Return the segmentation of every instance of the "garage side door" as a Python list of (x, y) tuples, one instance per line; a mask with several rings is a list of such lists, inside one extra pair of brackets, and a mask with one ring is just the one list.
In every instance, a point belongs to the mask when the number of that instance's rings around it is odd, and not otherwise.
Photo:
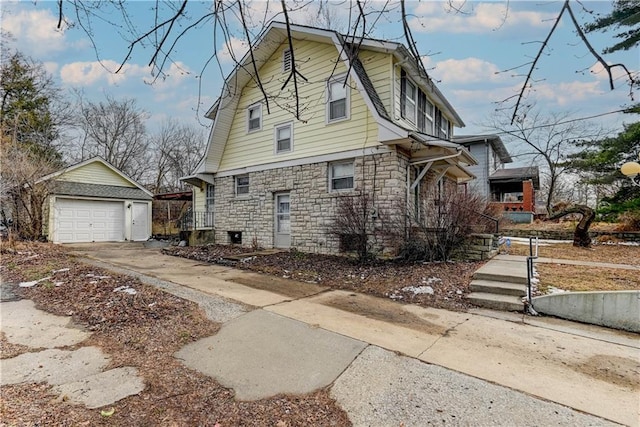
[(54, 219), (56, 226), (56, 234), (54, 241), (60, 243), (99, 242), (124, 240), (124, 210), (122, 202), (77, 200), (67, 199), (58, 199), (55, 206)]

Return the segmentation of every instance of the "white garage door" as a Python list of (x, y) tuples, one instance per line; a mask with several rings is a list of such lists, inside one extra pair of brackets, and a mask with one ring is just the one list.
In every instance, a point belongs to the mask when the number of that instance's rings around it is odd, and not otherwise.
[(54, 242), (63, 243), (119, 241), (124, 240), (124, 206), (123, 202), (58, 199), (55, 206), (54, 219), (56, 225)]

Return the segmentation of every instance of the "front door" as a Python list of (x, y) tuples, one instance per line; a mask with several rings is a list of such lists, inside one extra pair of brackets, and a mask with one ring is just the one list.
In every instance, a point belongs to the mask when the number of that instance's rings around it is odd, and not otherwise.
[(279, 248), (289, 248), (291, 244), (291, 239), (290, 226), (291, 222), (290, 213), (290, 193), (281, 193), (275, 195), (275, 202), (274, 247)]
[(131, 234), (132, 232), (131, 240), (136, 241), (142, 241), (146, 240), (150, 237), (148, 229), (149, 224), (148, 219), (148, 203), (138, 203), (134, 202), (132, 212), (132, 227)]

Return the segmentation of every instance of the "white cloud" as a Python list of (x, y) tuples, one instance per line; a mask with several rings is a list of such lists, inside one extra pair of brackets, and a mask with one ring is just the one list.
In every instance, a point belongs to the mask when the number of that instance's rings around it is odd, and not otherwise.
[(64, 65), (59, 72), (63, 83), (67, 84), (80, 86), (89, 85), (102, 81), (106, 81), (110, 85), (115, 85), (125, 81), (128, 78), (135, 78), (149, 75), (149, 68), (133, 64), (125, 64), (121, 70), (116, 74), (115, 72), (121, 65), (113, 60), (103, 60), (105, 61), (80, 62), (76, 62)]
[(248, 50), (248, 44), (245, 40), (233, 37), (229, 41), (225, 43), (221, 49), (217, 51), (217, 56), (220, 62), (224, 64), (232, 64), (236, 62), (241, 60)]
[(516, 28), (521, 32), (523, 28), (540, 27), (546, 28), (550, 26), (548, 20), (556, 17), (555, 13), (547, 13), (531, 11), (523, 11), (515, 10), (514, 6), (508, 3), (492, 3), (454, 2), (454, 7), (450, 8), (447, 2), (426, 1), (419, 4), (413, 11), (415, 18), (410, 20), (410, 27), (417, 32), (475, 33), (496, 30), (500, 28)]
[(572, 104), (578, 105), (581, 101), (598, 99), (604, 93), (600, 82), (596, 81), (587, 82), (577, 81), (548, 84), (541, 83), (533, 85), (533, 96), (537, 99), (550, 102), (553, 106), (554, 104), (565, 109)]
[(441, 81), (445, 84), (450, 84), (454, 85), (487, 82), (496, 82), (505, 81), (504, 74), (497, 74), (500, 70), (497, 65), (481, 59), (472, 57), (461, 59), (449, 59), (442, 61), (434, 62), (430, 59), (422, 60), (428, 68), (432, 68), (428, 73), (435, 79)]
[(10, 33), (15, 40), (15, 44), (18, 49), (28, 54), (37, 56), (56, 51), (60, 51), (69, 47), (64, 33), (64, 28), (60, 30), (57, 29), (57, 18), (48, 10), (28, 10), (10, 9), (3, 7), (2, 30)]

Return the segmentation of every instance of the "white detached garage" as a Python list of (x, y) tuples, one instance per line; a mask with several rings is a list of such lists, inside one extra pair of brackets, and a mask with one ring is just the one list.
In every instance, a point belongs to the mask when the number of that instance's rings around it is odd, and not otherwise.
[(151, 215), (152, 193), (101, 158), (92, 158), (42, 178), (40, 181), (46, 181), (50, 183), (49, 213), (45, 222), (45, 234), (49, 240), (55, 243), (63, 243), (141, 241), (147, 240), (151, 235)]

